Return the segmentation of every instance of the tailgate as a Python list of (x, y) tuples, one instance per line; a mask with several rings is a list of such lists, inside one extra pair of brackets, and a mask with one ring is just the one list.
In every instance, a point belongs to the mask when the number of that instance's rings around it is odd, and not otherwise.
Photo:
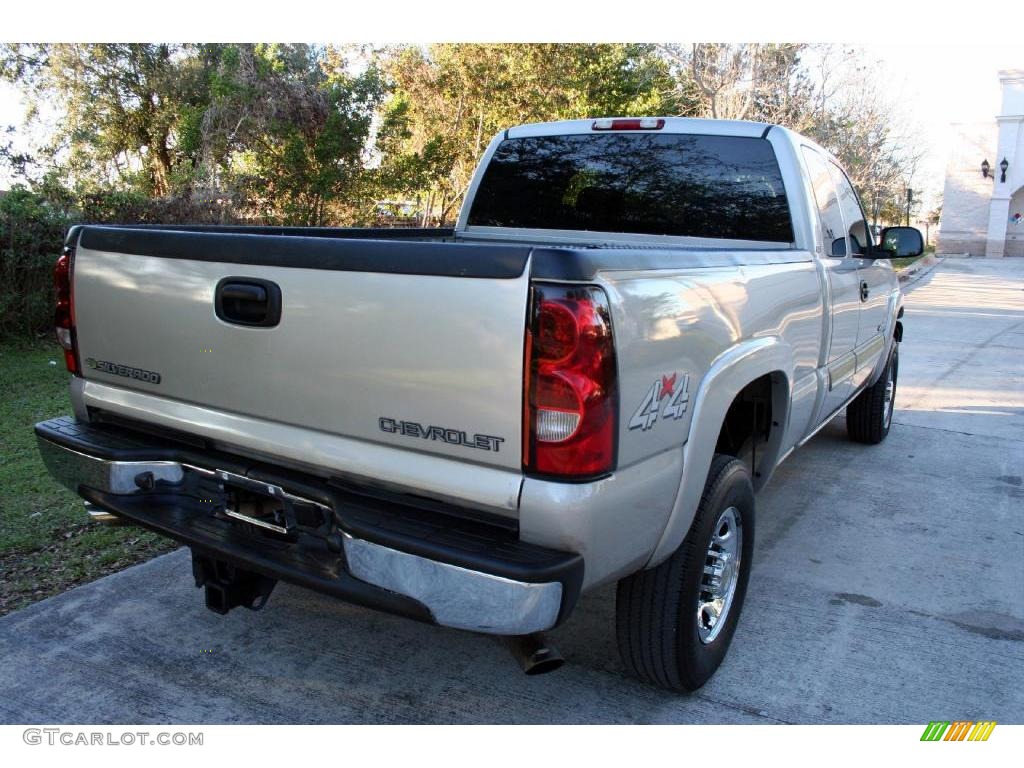
[[(77, 340), (84, 378), (161, 397), (341, 436), (515, 470), (521, 467), (522, 374), (529, 250), (526, 246), (352, 239), (86, 227), (76, 249), (73, 275)], [(260, 317), (279, 289), (280, 319), (268, 327), (244, 324)]]

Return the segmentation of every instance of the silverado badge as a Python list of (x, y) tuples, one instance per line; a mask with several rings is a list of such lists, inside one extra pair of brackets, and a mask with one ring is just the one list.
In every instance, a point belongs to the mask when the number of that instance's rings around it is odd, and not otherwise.
[(89, 368), (111, 374), (155, 384), (159, 384), (161, 380), (160, 373), (142, 369), (108, 361), (96, 360), (92, 357), (86, 359), (86, 364)]

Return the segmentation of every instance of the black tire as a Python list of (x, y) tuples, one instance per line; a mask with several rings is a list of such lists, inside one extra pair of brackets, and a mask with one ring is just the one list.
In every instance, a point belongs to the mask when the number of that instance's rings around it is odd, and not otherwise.
[[(643, 681), (677, 691), (691, 691), (700, 688), (721, 664), (733, 636), (746, 592), (754, 544), (754, 495), (747, 466), (732, 456), (715, 454), (690, 531), (676, 552), (655, 568), (633, 574), (618, 583), (616, 604), (618, 648), (623, 662), (632, 673)], [(708, 552), (715, 526), (730, 507), (735, 509), (740, 536), (737, 548), (740, 555), (735, 590), (721, 628), (709, 642), (702, 642), (698, 619), (698, 603), (705, 594), (705, 566), (711, 563)]]
[[(891, 425), (898, 374), (898, 343), (894, 342), (886, 367), (876, 383), (859, 394), (846, 409), (846, 415), (848, 436), (854, 441), (867, 444), (877, 444), (883, 441), (889, 432)], [(890, 380), (892, 389), (887, 398)]]

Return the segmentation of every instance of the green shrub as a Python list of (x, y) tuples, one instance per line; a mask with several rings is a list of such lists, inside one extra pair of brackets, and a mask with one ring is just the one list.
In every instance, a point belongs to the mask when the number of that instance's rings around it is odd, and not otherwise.
[(17, 185), (0, 199), (0, 337), (25, 336), (39, 332), (52, 326), (53, 300), (52, 274), (53, 266), (60, 253), (66, 231), (73, 221), (65, 210), (48, 202), (45, 198)]
[(38, 192), (17, 186), (0, 199), (0, 338), (26, 337), (52, 330), (53, 297), (52, 276), (53, 266), (61, 251), (67, 229), (76, 222), (122, 224), (137, 223), (160, 224), (194, 223), (209, 224), (242, 223), (235, 199), (211, 194), (190, 194), (161, 198), (149, 198), (137, 192), (103, 189), (75, 194), (57, 185), (40, 187)]

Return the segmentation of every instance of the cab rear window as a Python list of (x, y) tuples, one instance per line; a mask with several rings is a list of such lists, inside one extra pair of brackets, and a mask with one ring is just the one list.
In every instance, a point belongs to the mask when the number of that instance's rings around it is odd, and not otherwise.
[(479, 185), (467, 222), (472, 226), (587, 231), (749, 240), (789, 243), (794, 237), (779, 166), (770, 142), (759, 138), (679, 134), (615, 133), (518, 138), (504, 140), (497, 148)]

